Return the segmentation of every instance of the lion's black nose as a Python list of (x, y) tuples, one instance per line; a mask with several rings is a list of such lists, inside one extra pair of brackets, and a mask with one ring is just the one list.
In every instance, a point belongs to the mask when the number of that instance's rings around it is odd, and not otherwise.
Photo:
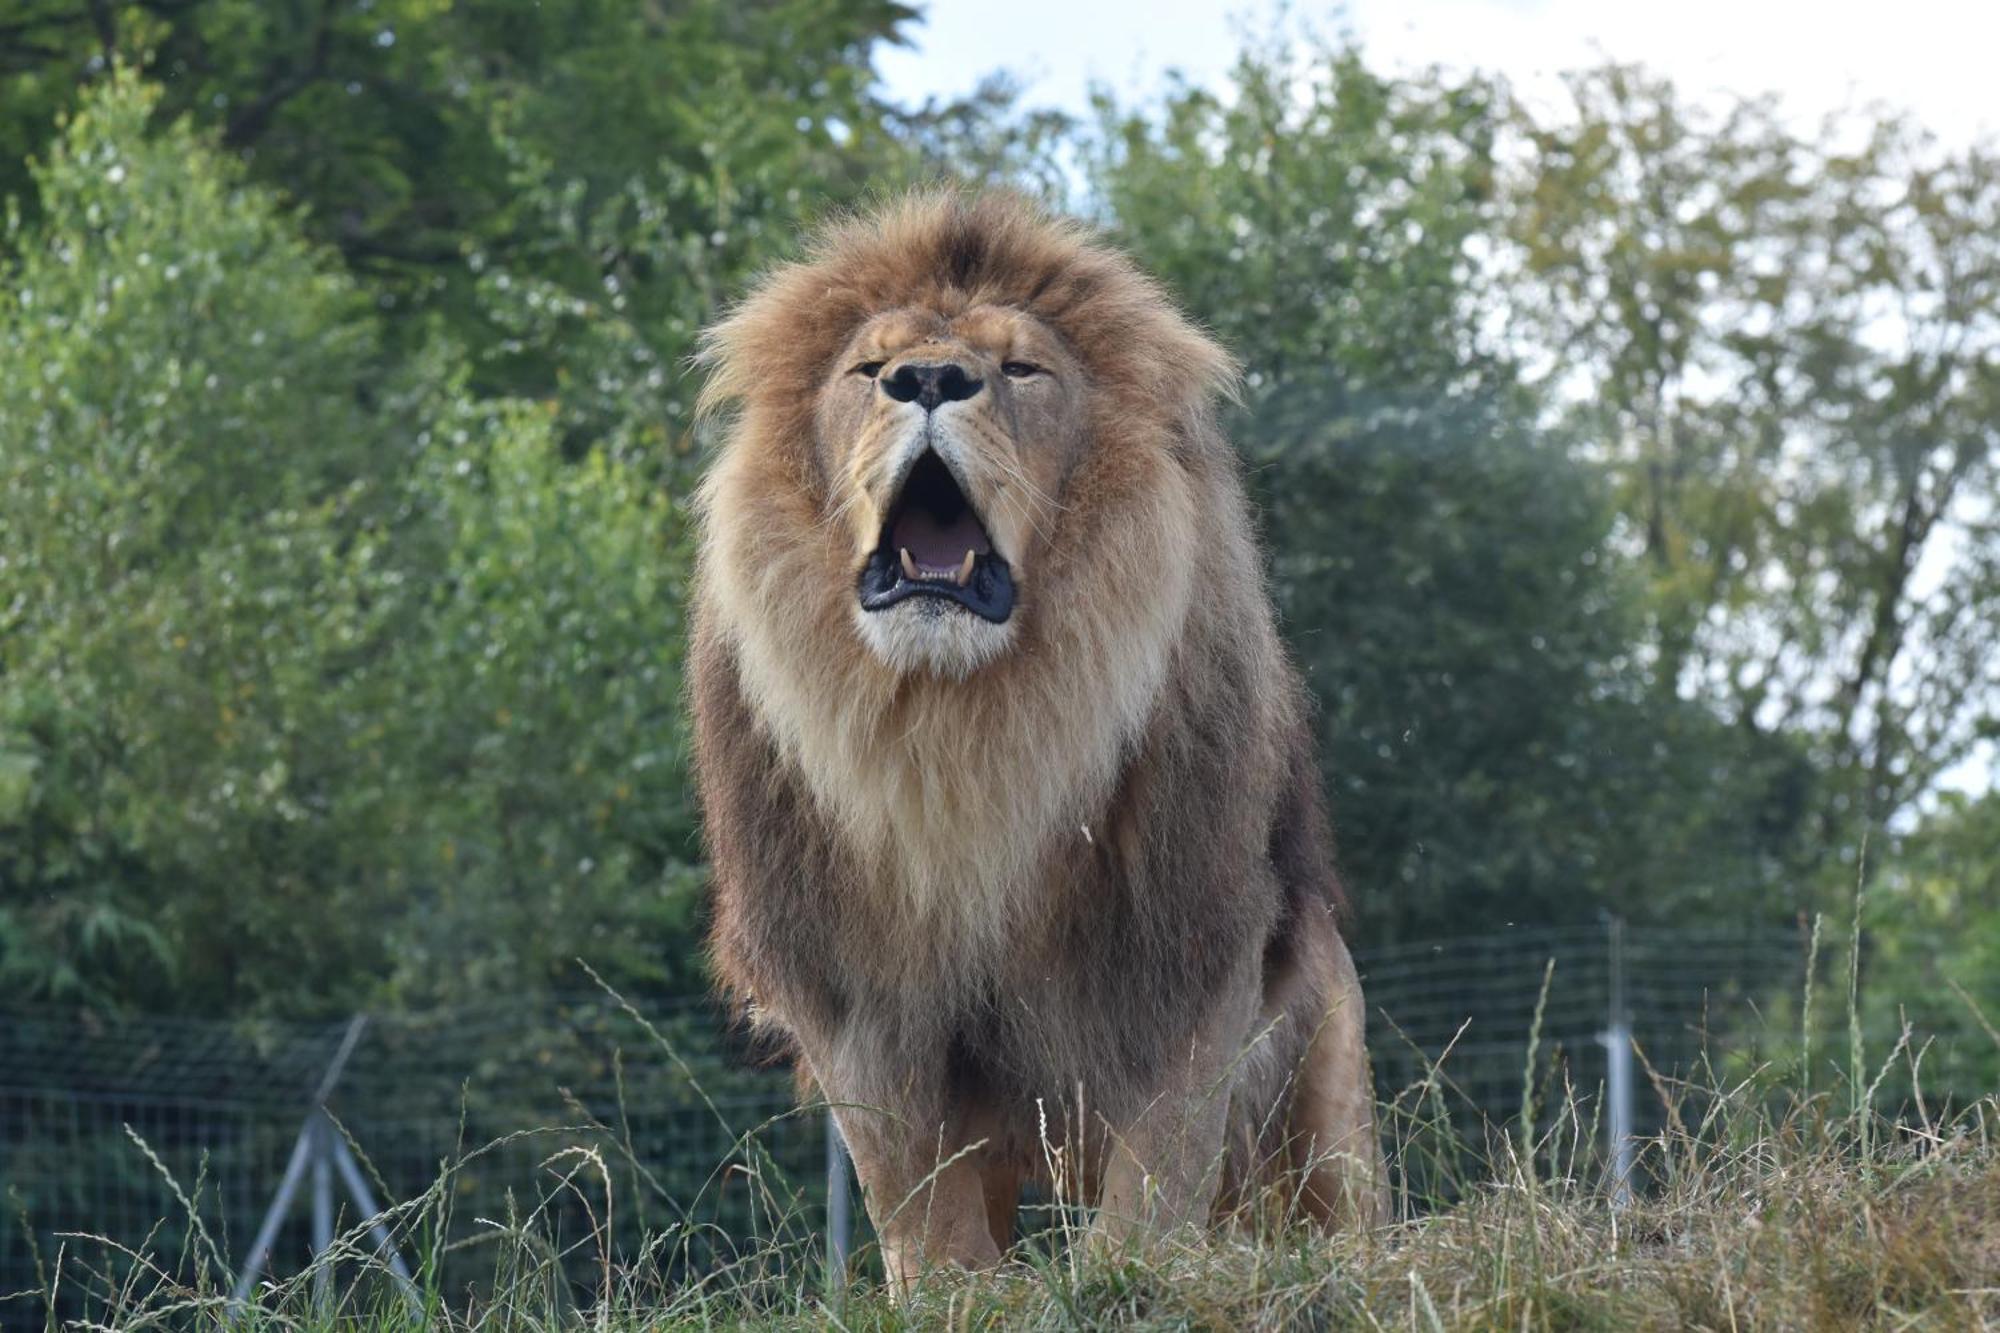
[(970, 376), (962, 366), (951, 362), (938, 363), (906, 363), (889, 376), (877, 379), (883, 391), (898, 402), (919, 401), (926, 411), (933, 411), (943, 403), (970, 399), (983, 388), (983, 381)]

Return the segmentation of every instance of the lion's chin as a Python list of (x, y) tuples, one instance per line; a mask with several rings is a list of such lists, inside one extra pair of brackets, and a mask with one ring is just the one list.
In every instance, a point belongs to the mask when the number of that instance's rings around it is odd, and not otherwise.
[(951, 601), (934, 597), (912, 597), (877, 611), (856, 607), (856, 621), (861, 638), (878, 660), (900, 675), (927, 674), (960, 681), (1005, 653), (1014, 641), (1014, 624), (988, 620)]

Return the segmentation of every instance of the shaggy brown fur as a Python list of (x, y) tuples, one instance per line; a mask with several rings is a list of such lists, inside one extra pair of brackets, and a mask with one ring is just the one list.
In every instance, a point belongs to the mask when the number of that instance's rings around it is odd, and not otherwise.
[[(777, 270), (710, 336), (708, 404), (737, 410), (708, 482), (691, 667), (699, 775), (716, 884), (713, 953), (719, 978), (836, 1105), (893, 1278), (907, 1283), (928, 1262), (990, 1263), (1009, 1242), (1017, 1190), (1031, 1178), (1098, 1202), (1104, 1231), (1184, 1221), (1280, 1195), (1320, 1220), (1373, 1216), (1381, 1205), (1358, 983), (1334, 922), (1337, 892), (1300, 683), (1278, 643), (1235, 456), (1216, 428), (1211, 405), (1233, 382), (1231, 361), (1121, 256), (1014, 198), (922, 194), (826, 232), (805, 261)], [(856, 591), (926, 450), (942, 459), (979, 521), (978, 563), (1010, 569), (1017, 600), (999, 622), (932, 596), (865, 611)], [(930, 405), (898, 399), (904, 367), (962, 369), (969, 396)]]

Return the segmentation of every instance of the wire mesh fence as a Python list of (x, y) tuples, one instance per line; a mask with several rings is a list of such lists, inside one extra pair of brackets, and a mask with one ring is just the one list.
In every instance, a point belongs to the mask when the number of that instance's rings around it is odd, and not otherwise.
[[(671, 1232), (666, 1268), (706, 1269), (778, 1234), (817, 1228), (827, 1197), (825, 1114), (797, 1107), (788, 1074), (754, 1063), (709, 1001), (676, 997), (626, 1005), (603, 993), (497, 1007), (369, 1016), (324, 1103), (372, 1203), (430, 1198), (426, 1228), (404, 1227), (397, 1244), (424, 1248), (448, 1291), (477, 1286), (484, 1238), (508, 1234), (531, 1214), (556, 1253), (585, 1233), (623, 1254)], [(78, 1301), (129, 1274), (139, 1252), (162, 1269), (207, 1267), (225, 1286), (252, 1257), (252, 1241), (296, 1155), (321, 1082), (354, 1032), (350, 1025), (101, 1017), (49, 1008), (0, 1010), (0, 1290), (0, 1322), (42, 1317), (51, 1287)], [(1519, 1114), (1526, 1087), (1559, 1079), (1572, 1097), (1605, 1111), (1606, 1139), (1648, 1132), (1666, 1112), (1650, 1081), (1756, 1048), (1802, 985), (1807, 943), (1796, 931), (1625, 930), (1609, 924), (1407, 944), (1360, 954), (1378, 1095), (1393, 1101), (1422, 1086), (1468, 1144)], [(303, 1205), (282, 1213), (264, 1259), (277, 1274), (299, 1270), (330, 1222)], [(340, 1224), (358, 1220), (353, 1190), (339, 1191)], [(596, 1280), (588, 1255), (575, 1261), (580, 1285)], [(1630, 1058), (1648, 1072), (1634, 1092)], [(325, 1188), (304, 1193), (329, 1208)]]

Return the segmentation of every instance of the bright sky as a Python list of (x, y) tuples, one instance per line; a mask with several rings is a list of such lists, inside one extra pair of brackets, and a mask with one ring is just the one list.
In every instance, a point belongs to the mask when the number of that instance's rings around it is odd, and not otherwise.
[[(1516, 0), (1297, 0), (1283, 26), (1329, 34), (1351, 31), (1374, 58), (1393, 67), (1479, 67), (1502, 73), (1530, 98), (1550, 92), (1556, 72), (1608, 58), (1651, 66), (1690, 90), (1775, 91), (1800, 115), (1814, 117), (1852, 100), (1908, 107), (1949, 142), (2000, 130), (2000, 81), (1994, 63), (2000, 48), (2000, 5), (1988, 0), (1819, 1), (1783, 0)], [(1158, 93), (1169, 69), (1210, 86), (1221, 84), (1245, 36), (1263, 37), (1280, 25), (1270, 0), (929, 0), (913, 49), (885, 52), (878, 61), (891, 93), (909, 100), (968, 91), (987, 71), (1004, 68), (1028, 81), (1029, 101), (1083, 112), (1093, 79), (1128, 97)]]

